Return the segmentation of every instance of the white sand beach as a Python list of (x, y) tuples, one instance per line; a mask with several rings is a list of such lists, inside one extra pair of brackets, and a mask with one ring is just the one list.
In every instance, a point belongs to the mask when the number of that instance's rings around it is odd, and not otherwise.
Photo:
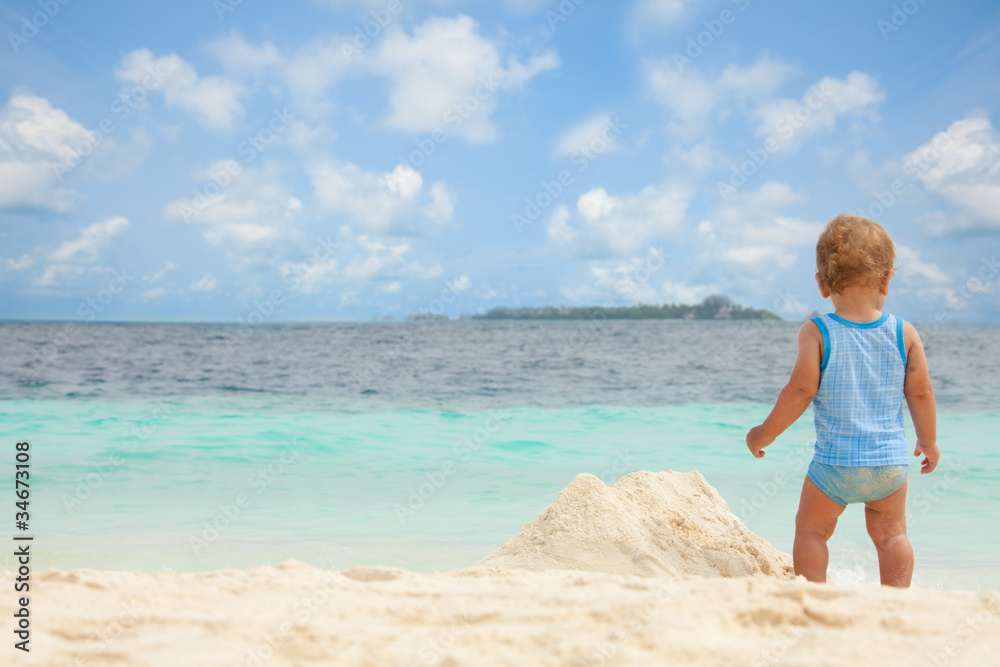
[[(291, 561), (272, 566), (189, 574), (51, 570), (32, 576), (30, 655), (5, 646), (5, 665), (581, 665), (989, 665), (1000, 652), (1000, 593), (814, 585), (791, 576), (791, 559), (748, 530), (698, 472), (631, 473), (609, 488), (592, 475), (581, 475), (524, 529), (473, 568), (424, 574), (394, 568), (359, 567), (334, 572)], [(10, 592), (0, 598), (0, 613), (10, 620), (15, 600)]]

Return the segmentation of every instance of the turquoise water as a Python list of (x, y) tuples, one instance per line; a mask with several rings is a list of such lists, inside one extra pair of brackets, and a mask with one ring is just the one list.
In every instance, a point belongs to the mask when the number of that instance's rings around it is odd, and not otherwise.
[[(765, 417), (770, 403), (692, 403), (650, 407), (617, 406), (509, 407), (487, 410), (406, 409), (364, 401), (244, 395), (122, 400), (0, 400), (0, 420), (14, 437), (32, 441), (32, 519), (37, 567), (191, 571), (243, 567), (294, 558), (325, 568), (379, 563), (427, 571), (469, 566), (490, 552), (541, 511), (578, 473), (589, 472), (609, 483), (635, 470), (699, 470), (754, 532), (790, 552), (798, 494), (811, 453), (812, 421), (808, 412), (756, 461), (742, 442), (747, 429)], [(916, 585), (937, 588), (1000, 588), (996, 559), (1000, 537), (993, 528), (1000, 499), (1000, 455), (995, 446), (1000, 412), (947, 410), (939, 414), (939, 441), (944, 457), (937, 473), (921, 477), (913, 460), (909, 504), (910, 535), (917, 555)], [(831, 572), (839, 584), (877, 583), (874, 551), (865, 533), (862, 507), (847, 509), (831, 543)], [(13, 447), (1, 465), (13, 470)], [(5, 496), (13, 474), (2, 476)], [(0, 565), (11, 567), (10, 555)]]

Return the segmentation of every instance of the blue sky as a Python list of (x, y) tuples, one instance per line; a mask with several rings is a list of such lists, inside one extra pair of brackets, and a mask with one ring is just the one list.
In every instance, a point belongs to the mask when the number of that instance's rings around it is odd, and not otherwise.
[(394, 319), (420, 312), (473, 313), (497, 306), (695, 302), (717, 291), (792, 319), (826, 308), (813, 283), (815, 238), (824, 221), (843, 211), (866, 214), (887, 226), (900, 253), (887, 308), (913, 321), (1000, 321), (1000, 134), (1000, 6), (992, 2), (841, 2), (521, 0), (319, 0), (283, 3), (233, 0), (125, 3), (36, 0), (4, 3), (0, 16), (0, 318), (254, 322)]

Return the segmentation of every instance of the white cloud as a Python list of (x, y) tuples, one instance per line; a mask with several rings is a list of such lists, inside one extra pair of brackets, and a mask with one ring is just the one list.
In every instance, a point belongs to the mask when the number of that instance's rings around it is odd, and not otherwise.
[(13, 94), (5, 107), (0, 110), (0, 209), (11, 208), (48, 209), (63, 213), (73, 207), (77, 198), (74, 192), (59, 186), (56, 166), (75, 163), (74, 148), (84, 143), (91, 147), (87, 130), (61, 110), (53, 107), (49, 101), (22, 91)]
[(752, 268), (760, 268), (766, 265), (773, 265), (782, 268), (787, 268), (794, 264), (798, 254), (783, 244), (743, 245), (722, 250), (720, 254), (722, 259), (730, 263)]
[(667, 281), (663, 283), (661, 290), (662, 300), (667, 303), (696, 304), (704, 300), (704, 298), (713, 294), (719, 293), (719, 289), (712, 285), (687, 285), (680, 283)]
[(157, 287), (155, 288), (151, 288), (143, 291), (138, 294), (138, 298), (141, 300), (153, 300), (159, 298), (167, 293), (167, 289), (163, 287)]
[[(270, 170), (237, 169), (233, 161), (224, 160), (213, 163), (206, 169), (197, 171), (195, 176), (201, 185), (196, 190), (203, 193), (191, 199), (175, 200), (166, 206), (164, 213), (166, 219), (204, 225), (203, 236), (208, 243), (216, 246), (232, 241), (245, 245), (251, 245), (272, 241), (290, 234), (290, 223), (297, 218), (302, 208), (301, 201), (288, 193), (276, 174)], [(230, 175), (226, 187), (214, 187), (222, 174)]]
[(26, 253), (17, 259), (9, 258), (8, 257), (7, 262), (8, 269), (12, 271), (21, 271), (26, 269), (33, 265), (34, 261)]
[(746, 67), (731, 64), (724, 68), (715, 85), (727, 94), (739, 100), (750, 100), (767, 97), (797, 73), (796, 68), (791, 65), (771, 58), (765, 54), (752, 64)]
[(566, 205), (558, 204), (549, 220), (546, 231), (547, 236), (550, 241), (559, 244), (564, 244), (573, 241), (577, 235), (575, 230), (568, 225), (571, 215), (570, 211)]
[(321, 35), (301, 46), (294, 52), (284, 53), (270, 41), (255, 43), (249, 42), (236, 30), (227, 35), (208, 43), (203, 50), (218, 62), (234, 77), (241, 79), (260, 79), (272, 86), (286, 86), (291, 94), (288, 104), (300, 114), (324, 118), (334, 108), (328, 90), (351, 72), (360, 73), (360, 60), (346, 57), (341, 47), (352, 44), (355, 35)]
[(608, 114), (598, 114), (583, 121), (572, 128), (561, 137), (555, 148), (556, 155), (569, 156), (575, 153), (601, 153), (613, 151), (619, 148), (618, 137), (621, 133), (618, 129), (619, 123), (617, 118), (613, 118)]
[[(42, 273), (33, 279), (33, 285), (44, 288), (68, 288), (79, 287), (80, 279), (88, 275), (109, 272), (109, 268), (96, 264), (102, 251), (110, 245), (113, 239), (130, 227), (130, 223), (126, 218), (118, 216), (80, 228), (76, 238), (65, 241), (48, 253), (46, 259), (50, 262), (42, 268)], [(20, 265), (29, 259), (25, 256), (21, 258)]]
[(721, 162), (721, 155), (712, 148), (708, 142), (702, 142), (687, 148), (678, 143), (673, 146), (670, 152), (663, 157), (666, 164), (676, 168), (678, 172), (696, 175), (701, 175)]
[[(559, 67), (559, 58), (553, 50), (523, 59), (502, 52), (500, 43), (480, 34), (477, 22), (465, 15), (450, 18), (432, 17), (407, 32), (394, 22), (383, 28), (380, 35), (363, 48), (357, 48), (355, 34), (319, 36), (290, 55), (283, 55), (270, 41), (254, 45), (235, 32), (206, 46), (207, 52), (235, 76), (268, 77), (291, 91), (295, 110), (318, 119), (326, 117), (333, 108), (330, 90), (347, 76), (384, 78), (388, 81), (389, 111), (383, 122), (386, 127), (412, 133), (430, 133), (436, 130), (475, 143), (495, 141), (499, 132), (491, 117), (503, 92), (515, 90), (539, 74)], [(236, 110), (242, 88), (232, 88), (231, 99)]]
[(822, 229), (822, 223), (811, 223), (795, 218), (775, 216), (771, 223), (745, 227), (741, 235), (746, 242), (776, 243), (787, 246), (806, 246), (815, 244)]
[(904, 157), (903, 166), (907, 174), (916, 175), (927, 191), (940, 195), (962, 213), (958, 216), (945, 216), (933, 226), (933, 231), (942, 233), (973, 228), (1000, 229), (1000, 135), (992, 126), (988, 117), (979, 113), (975, 113), (966, 118), (952, 123), (948, 129)]
[(174, 270), (178, 267), (173, 261), (167, 261), (161, 269), (152, 275), (142, 277), (144, 282), (159, 282), (163, 280), (169, 272)]
[(77, 279), (86, 274), (86, 268), (78, 265), (62, 264), (50, 264), (45, 267), (41, 275), (34, 280), (34, 284), (40, 287), (47, 288), (55, 287), (61, 283), (65, 283), (70, 280)]
[(202, 292), (210, 292), (215, 290), (218, 284), (216, 278), (209, 274), (206, 275), (190, 284), (189, 289), (193, 291)]
[(696, 3), (692, 0), (638, 0), (632, 9), (632, 24), (637, 29), (662, 29), (670, 27), (678, 23), (688, 15), (690, 10)]
[(878, 122), (877, 106), (886, 98), (876, 80), (866, 73), (853, 71), (843, 79), (823, 77), (805, 91), (800, 99), (783, 98), (771, 99), (776, 90), (797, 73), (795, 68), (765, 54), (746, 68), (731, 63), (713, 81), (691, 65), (680, 70), (670, 57), (656, 60), (648, 59), (644, 62), (646, 86), (652, 97), (671, 113), (672, 121), (667, 125), (679, 138), (688, 139), (699, 136), (708, 128), (715, 112), (724, 113), (750, 105), (757, 122), (756, 134), (763, 140), (768, 140), (776, 146), (771, 152), (796, 149), (805, 138), (820, 131), (834, 129), (841, 117), (851, 118), (857, 126), (863, 121)]
[(644, 61), (646, 85), (651, 95), (674, 116), (673, 130), (687, 134), (706, 127), (714, 110), (749, 100), (760, 100), (770, 97), (778, 87), (787, 81), (797, 71), (792, 66), (771, 58), (765, 54), (746, 68), (734, 64), (728, 65), (715, 80), (707, 79), (697, 68), (689, 67), (681, 72), (670, 58)]
[(238, 32), (234, 31), (227, 36), (206, 44), (205, 51), (219, 62), (229, 71), (236, 74), (251, 75), (259, 75), (278, 72), (285, 64), (285, 60), (278, 49), (273, 43), (266, 41), (258, 45), (253, 44), (245, 40)]
[(377, 292), (384, 294), (396, 294), (402, 292), (402, 285), (400, 281), (391, 281), (387, 283), (378, 287)]
[(343, 274), (348, 279), (365, 281), (377, 276), (433, 278), (438, 276), (443, 272), (440, 266), (426, 268), (419, 264), (409, 262), (405, 259), (410, 249), (409, 243), (394, 243), (390, 245), (362, 234), (356, 238), (357, 244), (369, 253), (367, 257), (355, 257), (344, 267)]
[(779, 149), (795, 150), (807, 136), (821, 131), (833, 129), (842, 116), (878, 122), (876, 107), (886, 98), (876, 80), (866, 73), (853, 71), (842, 80), (829, 77), (824, 77), (808, 88), (800, 99), (779, 99), (762, 105), (754, 111), (759, 120), (757, 136), (774, 140)]
[(454, 211), (452, 196), (442, 181), (431, 185), (429, 196), (423, 194), (424, 187), (422, 174), (400, 163), (390, 172), (381, 173), (366, 171), (349, 162), (340, 163), (329, 161), (312, 166), (309, 170), (318, 202), (325, 210), (345, 214), (358, 229), (370, 233), (430, 235), (438, 233), (449, 227)]
[(574, 302), (633, 303), (655, 303), (661, 301), (660, 296), (654, 286), (658, 272), (666, 268), (669, 257), (661, 247), (652, 247), (647, 250), (645, 257), (633, 257), (626, 259), (607, 260), (591, 262), (588, 268), (593, 282), (581, 286), (574, 290), (562, 289), (563, 296)]
[(49, 259), (54, 262), (61, 263), (89, 263), (97, 260), (101, 249), (110, 243), (113, 238), (127, 229), (131, 225), (125, 217), (114, 217), (93, 224), (81, 229), (76, 239), (70, 240), (63, 243), (49, 254)]
[(119, 80), (162, 93), (166, 105), (183, 109), (194, 114), (204, 126), (215, 129), (227, 129), (231, 127), (235, 118), (243, 113), (241, 98), (245, 92), (244, 86), (233, 80), (217, 76), (199, 76), (192, 66), (176, 54), (172, 54), (155, 58), (149, 49), (138, 49), (124, 57), (115, 73)]
[(347, 58), (342, 50), (343, 45), (352, 43), (353, 35), (341, 37), (319, 37), (303, 47), (290, 59), (282, 74), (282, 78), (296, 97), (295, 105), (297, 109), (308, 110), (320, 117), (333, 106), (328, 97), (328, 90), (343, 79), (352, 69), (352, 64), (355, 70), (362, 62), (361, 58)]
[(714, 88), (713, 84), (696, 70), (691, 69), (686, 72), (680, 72), (669, 58), (655, 61), (649, 60), (645, 63), (646, 85), (653, 97), (664, 107), (685, 123), (692, 123), (698, 120), (706, 121), (703, 117), (711, 111), (717, 104), (721, 91)]
[(285, 262), (281, 265), (280, 269), (284, 281), (290, 284), (292, 290), (302, 293), (315, 293), (320, 291), (323, 286), (337, 282), (339, 275), (339, 265), (337, 260), (331, 257), (316, 261)]
[[(443, 271), (439, 265), (427, 267), (420, 263), (409, 259), (411, 247), (408, 242), (388, 241), (362, 234), (353, 239), (344, 236), (343, 243), (339, 248), (340, 256), (311, 257), (301, 261), (284, 262), (280, 267), (283, 279), (295, 291), (303, 293), (320, 293), (328, 286), (348, 285), (357, 287), (361, 283), (380, 281), (383, 289), (386, 281), (416, 278), (428, 279), (440, 276)], [(356, 296), (361, 292), (356, 290), (350, 293)]]
[(255, 45), (235, 31), (206, 45), (205, 50), (234, 76), (242, 78), (259, 78), (288, 88), (291, 93), (290, 105), (299, 113), (317, 118), (325, 117), (333, 108), (329, 90), (350, 73), (362, 74), (363, 58), (344, 53), (345, 44), (353, 46), (354, 34), (319, 36), (300, 47), (294, 53), (284, 54), (271, 42), (265, 41)]
[(424, 213), (429, 219), (445, 222), (450, 221), (454, 215), (454, 196), (446, 185), (442, 182), (435, 182), (432, 186), (430, 192), (431, 201), (424, 208)]
[(638, 193), (619, 196), (610, 195), (603, 187), (594, 188), (579, 197), (577, 203), (578, 222), (576, 226), (569, 226), (569, 217), (557, 207), (549, 224), (549, 239), (558, 242), (566, 242), (576, 238), (580, 252), (620, 255), (635, 252), (650, 244), (653, 239), (678, 232), (687, 208), (690, 194), (679, 185), (649, 185)]
[(900, 279), (909, 284), (944, 286), (952, 282), (949, 275), (934, 263), (923, 260), (920, 252), (905, 245), (896, 244), (898, 270), (897, 274)]
[(772, 181), (764, 184), (757, 190), (745, 191), (731, 201), (717, 208), (710, 219), (704, 220), (698, 225), (698, 231), (709, 248), (702, 257), (704, 262), (715, 265), (722, 259), (724, 265), (734, 265), (747, 269), (761, 270), (768, 266), (787, 268), (793, 265), (802, 254), (802, 247), (813, 248), (823, 227), (822, 223), (781, 215), (782, 209), (803, 200), (804, 196), (786, 184)]
[(356, 257), (343, 269), (344, 276), (352, 280), (365, 281), (379, 274), (388, 266), (401, 264), (409, 250), (409, 243), (398, 243), (391, 245), (387, 245), (375, 239), (371, 239), (366, 236), (360, 236), (357, 240), (360, 245), (370, 252), (367, 257)]
[(558, 67), (559, 61), (553, 50), (531, 58), (524, 63), (510, 55), (504, 63), (496, 44), (479, 34), (477, 22), (466, 15), (451, 18), (433, 17), (415, 27), (412, 36), (402, 31), (393, 31), (384, 36), (372, 54), (365, 54), (367, 68), (391, 81), (389, 100), (391, 110), (384, 122), (388, 127), (412, 133), (420, 133), (438, 130), (460, 136), (472, 143), (490, 142), (497, 138), (498, 131), (490, 116), (497, 106), (500, 89), (515, 89), (541, 72)]

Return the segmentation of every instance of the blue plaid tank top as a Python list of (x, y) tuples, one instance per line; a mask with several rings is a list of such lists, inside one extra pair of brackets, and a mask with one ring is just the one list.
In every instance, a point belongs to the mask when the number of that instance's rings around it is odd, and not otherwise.
[(863, 323), (853, 322), (832, 313), (812, 318), (820, 329), (823, 339), (820, 385), (812, 402), (816, 435), (814, 460), (824, 464), (842, 466), (874, 466), (909, 464), (909, 450), (905, 437), (902, 414), (906, 356), (903, 340), (903, 320), (885, 312), (877, 321)]

